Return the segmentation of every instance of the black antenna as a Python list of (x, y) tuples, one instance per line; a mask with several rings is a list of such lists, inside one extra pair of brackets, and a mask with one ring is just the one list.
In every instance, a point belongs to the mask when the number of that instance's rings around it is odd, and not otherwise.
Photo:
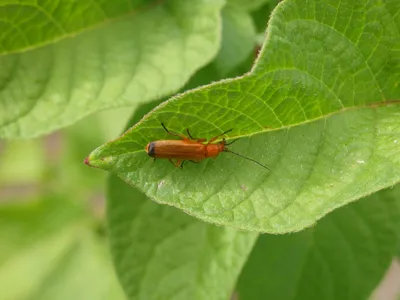
[(244, 156), (240, 154), (227, 149), (225, 149), (224, 152), (228, 152), (236, 155), (243, 158), (253, 162), (264, 168), (268, 170), (271, 170), (268, 167), (262, 164), (255, 160), (248, 157)]

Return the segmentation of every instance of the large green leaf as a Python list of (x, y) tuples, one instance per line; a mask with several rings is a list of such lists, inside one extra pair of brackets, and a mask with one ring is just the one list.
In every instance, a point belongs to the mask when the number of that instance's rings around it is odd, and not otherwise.
[(219, 300), (229, 299), (235, 282), (247, 257), (251, 250), (258, 234), (240, 232), (227, 228), (206, 224), (188, 216), (174, 208), (157, 205), (145, 197), (143, 193), (130, 187), (113, 175), (109, 182), (109, 189), (107, 214), (111, 248), (116, 267), (120, 280), (129, 299), (166, 299), (183, 300), (192, 299)]
[(106, 1), (102, 0), (86, 1), (39, 1), (23, 0), (19, 1), (7, 0), (2, 0), (0, 8), (0, 54), (6, 54), (19, 51), (23, 51), (32, 48), (66, 37), (72, 36), (78, 33), (89, 29), (94, 26), (98, 26), (129, 13), (134, 13), (144, 7), (145, 2), (153, 2), (155, 1), (137, 0), (124, 0)]
[[(32, 49), (19, 53), (3, 54), (0, 58), (0, 137), (13, 138), (36, 136), (70, 124), (91, 113), (102, 109), (143, 103), (177, 91), (197, 69), (209, 62), (217, 52), (220, 40), (221, 22), (220, 12), (224, 4), (223, 0), (214, 1), (200, 0), (190, 1), (182, 0), (164, 1), (156, 3), (136, 13), (127, 5), (131, 2), (134, 8), (139, 1), (128, 1), (122, 6), (95, 1), (77, 1), (73, 6), (69, 0), (64, 0), (42, 6), (30, 3), (10, 4), (3, 7), (3, 13), (10, 11), (9, 24), (22, 35), (29, 35), (28, 39)], [(0, 35), (6, 41), (5, 50), (21, 49), (27, 45), (9, 41), (10, 30)], [(37, 45), (70, 35), (75, 35), (41, 47)], [(36, 12), (28, 15), (26, 10), (33, 6)], [(24, 20), (28, 21), (24, 30), (18, 24)], [(53, 9), (54, 11), (45, 18), (39, 16)], [(52, 22), (52, 26), (45, 26), (47, 22)], [(71, 29), (56, 31), (65, 27)], [(85, 19), (84, 23), (82, 18), (84, 11)], [(95, 24), (103, 26), (90, 27)]]
[[(400, 107), (395, 99), (400, 99), (400, 40), (398, 34), (400, 27), (400, 6), (397, 1), (348, 1), (284, 1), (275, 9), (267, 30), (267, 38), (258, 60), (251, 73), (239, 78), (220, 82), (182, 94), (159, 106), (119, 138), (98, 148), (89, 155), (87, 162), (92, 166), (115, 172), (127, 182), (139, 188), (155, 201), (175, 206), (206, 221), (262, 232), (279, 233), (301, 230), (336, 208), (398, 182), (400, 178)], [(256, 159), (270, 167), (271, 172), (227, 153), (215, 160), (207, 160), (198, 164), (187, 164), (183, 170), (176, 169), (167, 161), (153, 161), (147, 157), (144, 148), (148, 142), (169, 138), (160, 125), (161, 121), (174, 131), (183, 132), (188, 126), (194, 136), (210, 138), (233, 127), (228, 139), (241, 137), (231, 149)]]
[(398, 205), (400, 198), (400, 184), (396, 188), (387, 190), (377, 193), (358, 202), (339, 209), (323, 219), (317, 226), (295, 234), (279, 236), (265, 235), (260, 236), (238, 282), (239, 299), (247, 300), (270, 299), (290, 300), (349, 299), (367, 299), (382, 278), (396, 253), (397, 247), (397, 239), (400, 217), (400, 211)]

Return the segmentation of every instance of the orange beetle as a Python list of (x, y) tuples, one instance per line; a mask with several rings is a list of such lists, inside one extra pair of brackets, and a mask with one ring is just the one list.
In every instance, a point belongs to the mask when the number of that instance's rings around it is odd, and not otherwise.
[[(215, 141), (220, 137), (233, 130), (231, 129), (226, 131), (221, 134), (214, 137), (205, 144), (206, 138), (193, 138), (187, 128), (188, 138), (184, 135), (172, 132), (167, 129), (163, 123), (161, 124), (168, 134), (180, 137), (182, 140), (160, 140), (148, 143), (145, 149), (148, 155), (153, 158), (168, 159), (177, 167), (181, 167), (182, 168), (185, 161), (189, 161), (197, 163), (206, 158), (215, 158), (222, 152), (228, 152), (249, 160), (267, 169), (269, 168), (252, 159), (235, 152), (233, 152), (226, 147), (231, 144), (237, 140), (227, 143), (224, 137), (221, 142), (213, 143)], [(172, 161), (176, 159), (176, 162)]]

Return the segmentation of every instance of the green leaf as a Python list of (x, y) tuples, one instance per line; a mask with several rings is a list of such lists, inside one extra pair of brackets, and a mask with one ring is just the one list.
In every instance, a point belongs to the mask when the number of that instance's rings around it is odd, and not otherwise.
[(254, 49), (256, 41), (256, 30), (251, 17), (247, 11), (244, 11), (242, 7), (233, 5), (227, 5), (222, 11), (223, 27), (221, 48), (214, 62), (213, 63), (220, 74), (221, 78), (223, 78), (239, 64), (243, 62)]
[(226, 228), (206, 224), (198, 221), (171, 207), (157, 205), (148, 199), (136, 189), (131, 188), (115, 176), (110, 177), (107, 215), (112, 253), (119, 278), (129, 299), (186, 299), (229, 299), (235, 282), (257, 236), (255, 233), (245, 233)]
[[(60, 10), (50, 15), (59, 26), (47, 26), (41, 31), (47, 19), (39, 18), (38, 9), (20, 34), (30, 30), (37, 40), (32, 42), (36, 47), (24, 52), (0, 55), (0, 137), (9, 138), (32, 137), (69, 125), (89, 114), (103, 109), (144, 103), (174, 92), (183, 86), (197, 69), (206, 64), (216, 55), (220, 41), (221, 19), (220, 14), (224, 1), (197, 0), (188, 2), (184, 0), (164, 1), (151, 6), (134, 14), (128, 14), (132, 11), (127, 2), (122, 6), (115, 4), (100, 4), (95, 1), (88, 3), (84, 1), (78, 2), (72, 8), (70, 1), (57, 1)], [(71, 29), (74, 36), (42, 47), (37, 47), (40, 43), (64, 37), (67, 33), (55, 32), (54, 28), (67, 26), (66, 22), (72, 22)], [(21, 14), (14, 12), (16, 25), (26, 19), (26, 13), (21, 9)], [(57, 4), (50, 4), (39, 12), (43, 14)], [(102, 26), (87, 28), (104, 19)], [(86, 11), (85, 22), (81, 22), (82, 11)], [(115, 16), (112, 20), (107, 20), (105, 15)], [(7, 42), (10, 50), (14, 47), (12, 42)], [(131, 2), (133, 7), (141, 2)], [(100, 16), (102, 7), (105, 14)], [(38, 36), (38, 32), (43, 32), (43, 36)], [(17, 43), (15, 47), (25, 47)], [(1, 37), (10, 34), (5, 32)], [(19, 6), (27, 7), (26, 3)]]
[(251, 1), (241, 0), (230, 0), (230, 4), (239, 8), (241, 8), (242, 11), (253, 11), (259, 8), (264, 4), (269, 2), (272, 0), (255, 0)]
[[(111, 177), (109, 181), (109, 191), (107, 215), (108, 219), (111, 249), (119, 278), (128, 296), (132, 299), (150, 299), (164, 296), (172, 292), (173, 284), (165, 283), (165, 289), (161, 288), (154, 292), (150, 285), (142, 287), (143, 282), (152, 278), (143, 280), (144, 274), (148, 267), (146, 263), (151, 260), (157, 265), (166, 266), (162, 273), (154, 276), (166, 275), (170, 281), (176, 280), (176, 284), (183, 286), (186, 282), (174, 274), (170, 276), (171, 270), (170, 262), (165, 262), (163, 257), (151, 258), (146, 250), (156, 248), (160, 242), (160, 235), (169, 234), (168, 245), (159, 247), (165, 247), (167, 253), (172, 252), (171, 256), (175, 265), (182, 269), (197, 259), (200, 268), (189, 270), (190, 275), (196, 270), (206, 277), (209, 271), (206, 267), (222, 260), (224, 264), (230, 264), (224, 275), (220, 270), (210, 276), (210, 280), (183, 290), (179, 297), (193, 299), (193, 294), (197, 295), (194, 299), (208, 298), (200, 294), (205, 287), (212, 290), (205, 295), (211, 296), (216, 299), (226, 299), (231, 291), (243, 263), (252, 247), (256, 234), (239, 234), (235, 237), (233, 231), (214, 227), (195, 220), (171, 208), (157, 206), (136, 189), (132, 189), (115, 177)], [(223, 246), (226, 255), (233, 251), (230, 246), (239, 244), (239, 259), (230, 263), (230, 257), (215, 257), (214, 253), (208, 255), (204, 254), (207, 258), (206, 265), (203, 264), (204, 259), (197, 256), (189, 262), (182, 259), (183, 255), (187, 255), (186, 251), (182, 251), (182, 243), (187, 250), (187, 244), (191, 243), (189, 254), (200, 252), (205, 253), (209, 251), (210, 247), (224, 243), (227, 239), (231, 239), (232, 244)], [(222, 71), (216, 61), (226, 60), (227, 56), (220, 56), (215, 60), (195, 74), (184, 88), (196, 87), (220, 78)], [(135, 111), (128, 124), (133, 124), (137, 122), (155, 106), (154, 102), (139, 106)], [(231, 71), (240, 73), (243, 65), (250, 65), (254, 58), (251, 54), (251, 60), (247, 60)], [(204, 237), (208, 234), (213, 236), (213, 240), (203, 242), (197, 239), (198, 234)], [(231, 281), (225, 281), (224, 290), (219, 286), (214, 286), (214, 282), (222, 279)], [(225, 35), (221, 43), (225, 46), (231, 42), (227, 35), (232, 38), (233, 34)], [(174, 234), (182, 230), (182, 224), (191, 229), (181, 233), (178, 237)], [(245, 238), (249, 243), (246, 248), (242, 248), (240, 244)], [(191, 231), (195, 231), (196, 240), (189, 235)], [(131, 250), (137, 248), (135, 242), (142, 246), (136, 250)], [(235, 59), (235, 66), (241, 60)], [(160, 228), (166, 229), (160, 232)], [(160, 213), (163, 217), (159, 218)]]
[(112, 2), (95, 0), (96, 1), (81, 1), (77, 2), (65, 1), (43, 1), (39, 2), (27, 0), (17, 1), (4, 0), (0, 8), (0, 55), (23, 51), (29, 49), (35, 48), (41, 45), (60, 39), (73, 36), (82, 31), (90, 30), (91, 27), (98, 26), (116, 19), (126, 14), (136, 12), (144, 7), (145, 0), (117, 0)]
[[(239, 78), (223, 81), (179, 95), (164, 103), (147, 115), (135, 126), (119, 138), (98, 148), (89, 155), (87, 162), (92, 166), (115, 172), (127, 182), (143, 191), (153, 200), (180, 208), (190, 214), (209, 222), (262, 232), (279, 233), (297, 231), (313, 224), (330, 211), (400, 181), (400, 107), (397, 103), (400, 98), (399, 76), (400, 68), (400, 40), (397, 35), (400, 28), (400, 8), (396, 1), (348, 1), (314, 1), (283, 1), (275, 10), (269, 24), (266, 41), (258, 60), (251, 73)], [(144, 151), (146, 144), (152, 141), (171, 138), (159, 124), (163, 121), (170, 130), (182, 133), (189, 127), (193, 136), (210, 138), (233, 127), (228, 139), (241, 138), (229, 148), (269, 166), (269, 171), (238, 157), (223, 152), (216, 160), (207, 159), (199, 164), (186, 164), (184, 170), (176, 169), (167, 161), (152, 161)]]
[(295, 234), (277, 236), (261, 234), (244, 268), (237, 286), (239, 299), (278, 299), (282, 300), (305, 299), (309, 300), (318, 299), (368, 299), (371, 293), (382, 279), (396, 253), (397, 247), (396, 237), (399, 226), (400, 212), (395, 195), (400, 193), (400, 184), (392, 190), (387, 190), (377, 193), (358, 202), (339, 209), (323, 219), (317, 226)]
[(252, 14), (253, 20), (257, 29), (257, 32), (264, 33), (265, 29), (267, 25), (267, 19), (271, 14), (271, 13), (275, 7), (280, 1), (281, 0), (269, 0), (260, 7), (252, 12)]
[(54, 299), (125, 299), (112, 271), (104, 239), (95, 235), (88, 228), (87, 221), (82, 209), (60, 197), (50, 195), (40, 200), (33, 200), (26, 202), (4, 204), (0, 206), (0, 287), (2, 299), (6, 300), (23, 299), (37, 300)]

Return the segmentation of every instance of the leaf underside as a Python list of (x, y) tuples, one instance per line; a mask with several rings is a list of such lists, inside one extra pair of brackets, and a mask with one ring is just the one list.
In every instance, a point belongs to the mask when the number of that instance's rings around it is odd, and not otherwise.
[[(0, 51), (0, 138), (24, 138), (37, 136), (71, 124), (92, 113), (104, 109), (145, 103), (174, 92), (181, 88), (195, 71), (210, 61), (217, 52), (220, 38), (220, 13), (224, 0), (210, 2), (205, 0), (186, 1), (182, 0), (150, 2), (143, 6), (141, 1), (131, 0), (122, 4), (97, 1), (77, 1), (72, 8), (70, 1), (60, 1), (44, 4), (10, 4), (0, 7), (0, 18), (7, 19), (4, 31), (0, 27), (0, 39), (4, 44)], [(25, 39), (18, 40), (14, 31), (18, 30)], [(23, 17), (31, 11), (29, 19)]]

